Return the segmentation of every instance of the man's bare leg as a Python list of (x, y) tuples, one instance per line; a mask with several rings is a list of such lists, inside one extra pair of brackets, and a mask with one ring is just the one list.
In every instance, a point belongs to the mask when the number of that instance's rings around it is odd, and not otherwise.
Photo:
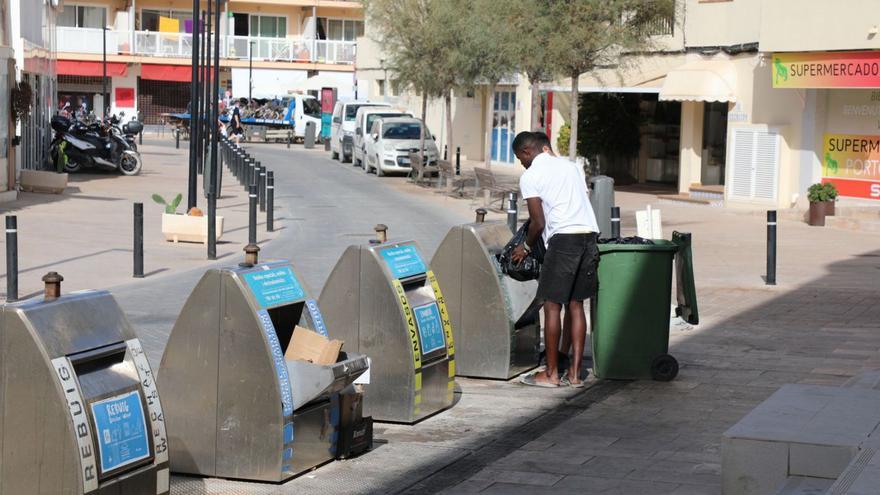
[[(568, 371), (568, 378), (571, 383), (581, 383), (579, 372), (581, 367), (585, 344), (586, 330), (586, 319), (583, 305), (583, 301), (570, 301), (566, 308), (566, 316), (570, 315), (571, 321), (571, 327), (572, 355), (571, 366)], [(549, 361), (549, 352), (548, 354), (548, 363)]]
[(562, 354), (570, 354), (571, 348), (571, 313), (566, 307), (564, 311), (561, 341), (560, 350)]
[(544, 382), (556, 384), (560, 383), (558, 375), (558, 365), (559, 353), (558, 349), (561, 330), (561, 313), (562, 305), (548, 301), (544, 301), (544, 332), (546, 359), (547, 364), (546, 369), (542, 372), (538, 372), (535, 376), (536, 382)]

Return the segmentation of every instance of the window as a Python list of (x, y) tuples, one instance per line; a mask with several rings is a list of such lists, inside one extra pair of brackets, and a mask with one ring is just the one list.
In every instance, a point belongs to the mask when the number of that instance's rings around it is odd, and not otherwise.
[(318, 19), (318, 24), (316, 32), (317, 39), (337, 41), (356, 41), (357, 37), (364, 36), (364, 21), (343, 19), (330, 19), (322, 17)]
[[(158, 32), (160, 24), (159, 18), (163, 17), (175, 19), (179, 20), (179, 32), (186, 32), (192, 31), (192, 13), (189, 11), (181, 10), (177, 11), (173, 10), (164, 10), (142, 9), (137, 24), (139, 30), (146, 31), (151, 31)], [(190, 29), (187, 31), (187, 24), (190, 24)]]
[(421, 127), (420, 123), (392, 123), (385, 126), (383, 130), (383, 138), (397, 140), (411, 140), (420, 139), (421, 133)]
[(286, 29), (286, 17), (255, 15), (250, 15), (250, 36), (254, 37), (277, 38), (284, 38), (287, 36)]
[(88, 6), (66, 5), (62, 12), (57, 17), (57, 25), (64, 27), (72, 27), (102, 29), (106, 24), (106, 9), (102, 7)]

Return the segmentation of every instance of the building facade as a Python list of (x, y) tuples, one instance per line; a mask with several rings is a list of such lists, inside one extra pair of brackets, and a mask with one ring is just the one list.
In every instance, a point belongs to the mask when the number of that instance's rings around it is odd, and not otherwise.
[[(874, 205), (880, 197), (880, 25), (870, 14), (880, 9), (880, 0), (677, 0), (675, 20), (658, 27), (650, 53), (626, 57), (626, 64), (580, 76), (581, 97), (602, 103), (598, 96), (614, 96), (614, 102), (632, 114), (631, 138), (638, 143), (629, 156), (588, 156), (602, 171), (643, 183), (668, 184), (668, 198), (722, 203), (732, 207), (761, 208), (806, 207), (806, 188), (817, 182), (835, 182), (845, 203)], [(479, 161), (484, 154), (482, 113), (489, 104), (493, 106), (492, 157), (495, 163), (512, 163), (512, 157), (503, 149), (509, 136), (530, 127), (532, 91), (541, 92), (541, 123), (555, 143), (561, 127), (569, 123), (570, 81), (562, 79), (533, 88), (522, 77), (499, 87), (495, 99), (488, 103), (485, 87), (468, 94), (457, 94), (452, 106), (457, 142), (465, 156)], [(417, 95), (389, 95), (381, 50), (365, 42), (365, 49), (358, 53), (358, 77), (367, 80), (371, 98), (390, 98), (411, 111), (421, 109)], [(445, 118), (442, 100), (429, 105), (428, 126), (440, 137)]]
[[(111, 113), (139, 114), (147, 124), (160, 124), (164, 114), (183, 111), (190, 100), (192, 41), (200, 23), (192, 18), (192, 0), (69, 0), (58, 18), (58, 104), (99, 110), (104, 107), (102, 100), (104, 33), (103, 26), (107, 25), (106, 39), (109, 104)], [(300, 89), (308, 78), (318, 76), (325, 86), (336, 87), (340, 97), (355, 97), (354, 65), (358, 37), (363, 35), (363, 6), (361, 2), (348, 0), (227, 0), (222, 2), (220, 29), (221, 88), (231, 91), (234, 97), (280, 98)], [(205, 10), (208, 3), (203, 1), (200, 7)]]

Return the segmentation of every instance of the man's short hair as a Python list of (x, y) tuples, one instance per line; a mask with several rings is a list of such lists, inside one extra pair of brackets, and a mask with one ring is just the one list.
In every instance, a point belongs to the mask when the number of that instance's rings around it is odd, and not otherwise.
[(548, 135), (542, 131), (535, 131), (531, 134), (533, 134), (536, 141), (537, 146), (541, 148), (545, 146), (552, 151), (552, 147), (550, 139)]
[(517, 134), (512, 143), (512, 148), (515, 153), (523, 150), (530, 147), (534, 147), (539, 144), (534, 133), (528, 131), (524, 131)]

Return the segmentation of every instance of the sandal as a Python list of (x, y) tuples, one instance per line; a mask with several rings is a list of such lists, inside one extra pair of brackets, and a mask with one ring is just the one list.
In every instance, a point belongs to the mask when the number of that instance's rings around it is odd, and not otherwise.
[(585, 383), (582, 379), (581, 381), (576, 383), (572, 383), (567, 375), (561, 378), (561, 384), (568, 387), (575, 388), (583, 388), (585, 387)]
[(545, 388), (557, 388), (561, 385), (548, 382), (536, 381), (536, 376), (538, 372), (534, 373), (526, 374), (520, 376), (519, 380), (522, 384), (530, 386)]

